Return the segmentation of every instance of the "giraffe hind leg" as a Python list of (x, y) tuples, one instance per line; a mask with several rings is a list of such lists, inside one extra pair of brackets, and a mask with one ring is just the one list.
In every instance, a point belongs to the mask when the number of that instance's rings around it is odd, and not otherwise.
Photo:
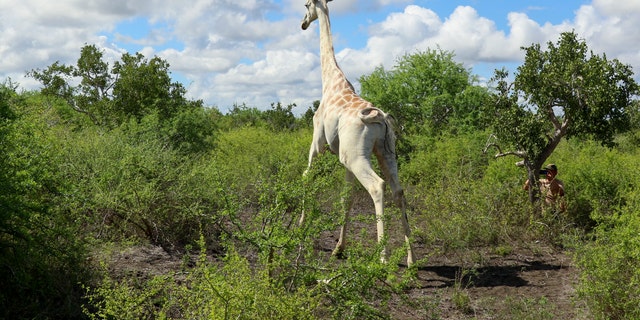
[[(351, 167), (353, 174), (369, 193), (374, 203), (377, 225), (377, 237), (378, 243), (382, 243), (385, 235), (384, 218), (384, 180), (376, 174), (367, 158), (362, 158), (362, 159), (355, 161)], [(381, 254), (381, 261), (386, 263), (387, 257), (387, 252), (386, 247), (383, 247)]]
[(406, 211), (406, 199), (404, 195), (404, 191), (399, 182), (397, 170), (397, 163), (393, 154), (388, 154), (386, 155), (378, 155), (377, 158), (385, 177), (388, 182), (392, 192), (395, 203), (401, 211), (401, 221), (403, 229), (405, 241), (407, 248), (407, 265), (410, 266), (415, 262), (415, 258), (410, 239), (411, 233), (411, 229), (408, 221), (408, 217)]

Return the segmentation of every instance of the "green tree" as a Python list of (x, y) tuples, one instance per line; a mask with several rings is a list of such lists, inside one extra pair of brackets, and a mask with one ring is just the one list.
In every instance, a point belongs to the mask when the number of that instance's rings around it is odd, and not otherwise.
[(8, 237), (23, 237), (19, 228), (15, 228), (12, 217), (19, 209), (22, 205), (19, 197), (18, 182), (16, 178), (15, 171), (11, 164), (12, 159), (10, 157), (14, 147), (14, 142), (10, 139), (11, 129), (11, 124), (16, 117), (15, 112), (11, 109), (12, 100), (16, 99), (15, 88), (4, 82), (0, 87), (0, 179), (2, 182), (0, 185), (0, 231), (1, 239), (5, 239)]
[(297, 105), (293, 104), (290, 104), (285, 107), (279, 102), (271, 104), (271, 109), (264, 111), (263, 116), (269, 127), (271, 129), (275, 131), (291, 131), (295, 128), (296, 120), (293, 114), (292, 109)]
[(174, 148), (184, 154), (205, 152), (212, 149), (215, 144), (215, 133), (218, 128), (217, 125), (219, 121), (223, 116), (219, 110), (215, 108), (189, 108), (181, 111), (173, 117), (168, 132), (169, 138)]
[(118, 80), (114, 83), (113, 92), (114, 111), (123, 118), (134, 117), (139, 120), (144, 116), (153, 112), (157, 112), (161, 121), (170, 120), (182, 107), (189, 106), (185, 97), (186, 89), (179, 83), (171, 81), (168, 63), (157, 56), (148, 60), (140, 53), (133, 55), (126, 53), (122, 55), (121, 62), (115, 62), (112, 72), (118, 75)]
[[(41, 92), (46, 95), (55, 96), (63, 99), (76, 111), (86, 115), (94, 123), (98, 125), (105, 125), (110, 115), (111, 109), (110, 105), (111, 95), (114, 79), (109, 71), (109, 65), (103, 61), (103, 53), (94, 45), (86, 45), (81, 50), (81, 54), (75, 66), (64, 65), (57, 61), (44, 70), (34, 69), (27, 74), (42, 83), (43, 87)], [(75, 85), (72, 83), (80, 83)]]
[(547, 50), (543, 50), (538, 43), (522, 49), (526, 52), (524, 64), (518, 68), (513, 82), (509, 83), (509, 74), (504, 70), (497, 70), (493, 79), (497, 85), (492, 115), (494, 132), (496, 139), (487, 146), (496, 146), (498, 150), (496, 157), (513, 155), (523, 159), (518, 164), (526, 167), (529, 180), (536, 182), (535, 187), (529, 190), (529, 200), (534, 203), (539, 197), (538, 172), (563, 138), (579, 137), (590, 138), (612, 147), (615, 134), (627, 130), (630, 126), (629, 109), (632, 105), (632, 97), (638, 92), (638, 86), (634, 80), (631, 67), (616, 60), (608, 60), (605, 55), (600, 56), (590, 52), (584, 40), (580, 40), (574, 32), (564, 32), (556, 44), (549, 42)]
[(314, 100), (312, 104), (302, 116), (300, 120), (301, 120), (301, 124), (305, 126), (305, 127), (312, 128), (313, 126), (313, 118), (315, 113), (319, 107), (320, 103), (320, 100)]
[(56, 62), (43, 70), (36, 69), (29, 72), (30, 76), (42, 83), (42, 93), (62, 98), (76, 111), (86, 115), (94, 124), (111, 128), (120, 124), (133, 117), (139, 121), (146, 115), (157, 112), (162, 122), (178, 114), (181, 109), (202, 107), (202, 101), (189, 101), (185, 98), (186, 90), (180, 83), (171, 81), (168, 63), (157, 56), (147, 60), (140, 52), (134, 55), (127, 53), (123, 54), (120, 61), (116, 61), (111, 69), (104, 60), (103, 52), (94, 45), (84, 45), (75, 66)]
[(242, 104), (234, 104), (228, 112), (225, 117), (225, 123), (222, 127), (226, 129), (245, 127), (257, 127), (263, 125), (263, 119), (262, 112), (257, 108), (253, 107), (249, 107), (244, 103)]
[(489, 92), (484, 88), (475, 85), (476, 79), (462, 64), (454, 61), (454, 53), (437, 49), (405, 55), (398, 60), (394, 69), (387, 71), (381, 66), (375, 69), (373, 73), (359, 78), (362, 85), (362, 96), (374, 104), (390, 112), (401, 124), (407, 134), (436, 134), (449, 130), (455, 133), (463, 130), (483, 128), (485, 122), (481, 118), (481, 106), (489, 99)]
[(81, 50), (81, 55), (77, 62), (77, 66), (73, 70), (73, 76), (81, 79), (80, 83), (75, 89), (74, 99), (67, 99), (75, 109), (88, 115), (94, 123), (107, 121), (112, 111), (112, 106), (110, 102), (111, 94), (111, 90), (114, 84), (114, 79), (109, 71), (109, 64), (103, 61), (103, 54), (98, 48), (93, 45), (86, 45)]

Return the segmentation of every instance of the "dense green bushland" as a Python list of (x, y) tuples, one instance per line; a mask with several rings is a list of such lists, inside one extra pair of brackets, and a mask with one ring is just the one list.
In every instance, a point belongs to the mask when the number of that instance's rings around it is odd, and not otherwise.
[(588, 241), (576, 251), (576, 262), (582, 269), (581, 280), (578, 290), (581, 298), (585, 299), (594, 317), (598, 319), (634, 319), (640, 316), (637, 306), (640, 301), (639, 283), (640, 279), (640, 215), (640, 164), (637, 160), (639, 155), (637, 147), (634, 152), (621, 152), (609, 149), (599, 156), (591, 158), (597, 160), (590, 165), (578, 168), (580, 174), (576, 176), (576, 182), (584, 186), (582, 199), (592, 209), (591, 216), (596, 223), (592, 241)]
[[(369, 198), (359, 186), (355, 192), (354, 223), (344, 261), (330, 256), (328, 240), (341, 223), (344, 170), (332, 154), (321, 155), (304, 178), (311, 132), (309, 111), (301, 118), (293, 117), (293, 105), (272, 104), (266, 111), (241, 105), (224, 114), (183, 97), (183, 88), (166, 78), (167, 66), (162, 60), (127, 55), (112, 70), (125, 76), (111, 79), (98, 51), (85, 47), (77, 67), (55, 65), (34, 73), (46, 86), (41, 92), (19, 92), (9, 80), (0, 89), (0, 318), (153, 319), (233, 318), (340, 319), (393, 318), (391, 301), (438, 318), (436, 297), (406, 297), (403, 290), (416, 285), (415, 269), (399, 267), (405, 253), (395, 220), (398, 210), (388, 201), (390, 264), (379, 264), (380, 248), (372, 231), (375, 220)], [(401, 181), (405, 187), (414, 242), (429, 250), (416, 267), (429, 262), (430, 255), (468, 254), (481, 264), (481, 248), (504, 254), (513, 248), (541, 244), (572, 252), (581, 273), (577, 299), (586, 304), (592, 317), (621, 319), (638, 317), (640, 246), (640, 138), (637, 103), (630, 106), (629, 132), (615, 134), (615, 144), (608, 147), (586, 136), (560, 141), (546, 161), (556, 163), (566, 187), (567, 213), (548, 212), (531, 202), (522, 187), (529, 174), (528, 169), (516, 166), (517, 157), (496, 157), (486, 151), (495, 133), (482, 114), (492, 93), (474, 84), (474, 77), (452, 60), (452, 53), (432, 51), (401, 59), (402, 72), (378, 70), (370, 79), (369, 94), (383, 103), (419, 92), (420, 81), (411, 65), (434, 69), (423, 74), (438, 75), (444, 67), (454, 79), (443, 82), (435, 98), (424, 102), (416, 95), (410, 109), (394, 108), (404, 123), (413, 117), (430, 120), (399, 127), (403, 147), (399, 159)], [(160, 246), (183, 262), (179, 268), (160, 274), (151, 272), (117, 273), (111, 252), (146, 245)], [(122, 79), (128, 81), (152, 73), (153, 86), (138, 103), (124, 81), (117, 92), (91, 90), (91, 80), (108, 87)], [(399, 97), (387, 96), (374, 85), (388, 79), (397, 84), (411, 78), (416, 87), (391, 92)], [(86, 67), (102, 77), (82, 78), (78, 87), (72, 87), (63, 77), (79, 76)], [(457, 303), (464, 309), (466, 295), (458, 295)], [(307, 216), (304, 225), (297, 225), (302, 212)], [(528, 303), (545, 304), (545, 299)]]
[[(68, 130), (60, 114), (64, 107), (53, 108), (41, 96), (10, 91), (3, 126), (3, 166), (7, 183), (3, 185), (3, 224), (3, 277), (8, 285), (29, 290), (20, 292), (20, 303), (5, 295), (5, 314), (26, 317), (61, 314), (78, 318), (180, 318), (209, 317), (352, 318), (389, 316), (385, 302), (411, 283), (411, 270), (405, 270), (397, 280), (397, 264), (379, 265), (376, 241), (366, 230), (355, 229), (347, 260), (342, 263), (317, 250), (323, 234), (338, 229), (343, 171), (334, 155), (321, 156), (306, 180), (303, 176), (311, 128), (279, 131), (259, 123), (214, 131), (208, 139), (214, 141), (206, 151), (190, 152), (170, 143), (171, 131), (165, 131), (154, 114), (107, 130), (96, 127)], [(508, 248), (537, 241), (576, 249), (576, 260), (584, 272), (579, 291), (595, 315), (627, 317), (638, 300), (635, 283), (638, 246), (637, 222), (638, 146), (630, 136), (621, 136), (621, 149), (608, 149), (594, 142), (573, 140), (561, 144), (551, 160), (561, 167), (561, 177), (567, 185), (568, 214), (537, 214), (521, 189), (527, 173), (510, 158), (495, 159), (483, 152), (488, 132), (478, 131), (470, 134), (406, 137), (418, 148), (401, 163), (401, 177), (407, 189), (415, 238), (436, 253), (446, 254), (479, 247)], [(177, 255), (195, 251), (198, 258), (188, 258), (180, 271), (148, 278), (118, 277), (108, 272), (108, 255), (94, 252), (117, 243), (121, 246), (154, 243)], [(363, 219), (372, 226), (375, 218), (366, 210), (353, 219)], [(303, 209), (307, 214), (307, 223), (299, 228), (296, 223)], [(396, 245), (393, 260), (400, 263), (404, 251)], [(54, 308), (66, 294), (67, 309)], [(389, 206), (390, 217), (397, 211)], [(417, 302), (404, 301), (410, 307)]]
[(0, 318), (60, 318), (81, 316), (80, 306), (82, 293), (79, 283), (89, 280), (85, 259), (89, 249), (78, 235), (83, 233), (82, 226), (77, 223), (78, 216), (69, 211), (64, 196), (72, 185), (59, 170), (65, 160), (59, 151), (61, 141), (56, 130), (49, 125), (48, 121), (56, 121), (56, 114), (36, 96), (28, 93), (16, 94), (12, 87), (6, 84), (0, 88), (0, 280), (2, 287), (0, 294)]

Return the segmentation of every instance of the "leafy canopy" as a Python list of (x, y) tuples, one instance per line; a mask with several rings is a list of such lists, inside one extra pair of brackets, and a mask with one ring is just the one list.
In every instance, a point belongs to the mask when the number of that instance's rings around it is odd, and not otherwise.
[(447, 130), (454, 132), (474, 130), (485, 126), (479, 107), (487, 101), (489, 95), (486, 89), (475, 85), (476, 79), (462, 64), (455, 61), (453, 53), (439, 49), (405, 55), (399, 59), (393, 70), (387, 71), (381, 66), (376, 68), (372, 74), (361, 77), (362, 93), (364, 98), (394, 115), (405, 129), (405, 134), (437, 134)]
[[(530, 181), (537, 181), (535, 174), (553, 152), (563, 138), (577, 137), (594, 139), (607, 146), (613, 146), (615, 135), (630, 128), (630, 110), (638, 106), (631, 100), (638, 91), (638, 86), (634, 80), (631, 67), (616, 60), (608, 60), (605, 55), (600, 56), (590, 52), (584, 40), (580, 40), (574, 32), (566, 32), (561, 34), (560, 38), (556, 44), (549, 42), (545, 51), (538, 43), (522, 49), (526, 52), (524, 64), (518, 68), (513, 82), (509, 83), (509, 73), (503, 70), (496, 70), (493, 80), (497, 83), (492, 115), (494, 132), (498, 143), (492, 144), (500, 150), (496, 157), (514, 155), (523, 159), (522, 164), (527, 168)], [(505, 153), (500, 147), (510, 148)], [(536, 200), (532, 192), (529, 199)]]
[(141, 53), (132, 54), (124, 53), (121, 57), (121, 61), (116, 61), (112, 68), (104, 60), (103, 53), (94, 45), (85, 45), (75, 66), (56, 62), (43, 70), (33, 70), (29, 72), (30, 76), (42, 83), (42, 93), (62, 98), (76, 111), (86, 115), (96, 125), (111, 127), (121, 124), (131, 118), (141, 120), (145, 115), (157, 113), (161, 121), (169, 120), (183, 110), (202, 107), (202, 101), (190, 101), (185, 98), (186, 90), (180, 83), (171, 81), (168, 63), (157, 56), (147, 60)]
[(572, 32), (564, 32), (557, 44), (549, 43), (545, 52), (538, 43), (524, 49), (526, 53), (524, 64), (519, 67), (513, 83), (509, 84), (507, 71), (496, 71), (494, 79), (498, 82), (493, 125), (500, 140), (521, 153), (523, 158), (538, 162), (547, 158), (562, 137), (574, 137), (591, 138), (612, 147), (615, 134), (629, 130), (632, 99), (638, 90), (631, 67), (623, 64), (616, 59), (608, 60), (605, 55), (600, 56), (588, 51), (587, 45)]

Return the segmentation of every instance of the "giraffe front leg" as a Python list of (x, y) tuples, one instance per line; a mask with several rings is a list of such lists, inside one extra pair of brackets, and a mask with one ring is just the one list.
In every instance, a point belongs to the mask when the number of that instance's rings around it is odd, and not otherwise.
[(335, 248), (332, 253), (332, 255), (340, 259), (344, 259), (344, 250), (346, 246), (346, 235), (349, 223), (349, 215), (352, 203), (352, 191), (354, 186), (355, 178), (354, 174), (350, 171), (346, 169), (345, 180), (345, 185), (342, 191), (341, 198), (341, 210), (343, 214), (344, 221), (340, 229), (339, 238)]
[[(346, 220), (345, 222), (341, 227), (340, 232), (339, 239), (336, 245), (336, 246), (332, 252), (332, 256), (334, 256), (339, 259), (345, 259), (344, 250), (346, 246), (346, 240), (345, 236), (347, 228), (347, 224)], [(348, 214), (346, 214), (344, 218), (348, 218)]]
[[(314, 131), (314, 137), (310, 147), (309, 155), (308, 160), (308, 165), (303, 173), (303, 177), (306, 191), (306, 186), (309, 178), (308, 174), (311, 168), (312, 163), (316, 156), (320, 153), (324, 152), (325, 149), (324, 144), (324, 137), (322, 131)], [(305, 217), (304, 204), (303, 202), (303, 207), (300, 218), (297, 225), (302, 226), (304, 223)]]

